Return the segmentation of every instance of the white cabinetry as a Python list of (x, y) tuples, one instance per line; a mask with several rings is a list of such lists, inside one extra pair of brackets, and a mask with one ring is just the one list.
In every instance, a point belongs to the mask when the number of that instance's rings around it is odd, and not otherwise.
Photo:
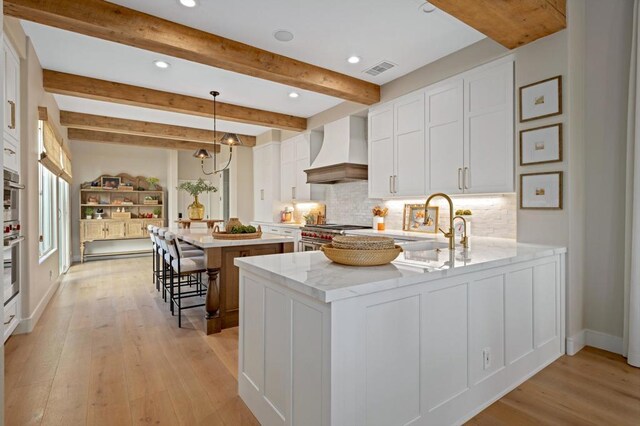
[(20, 100), (19, 96), (20, 92), (20, 62), (17, 54), (5, 35), (3, 43), (4, 67), (4, 85), (5, 99), (3, 103), (4, 109), (3, 147), (4, 163), (4, 167), (8, 168), (19, 173), (20, 154), (19, 156), (20, 138)]
[(254, 180), (254, 220), (259, 221), (270, 222), (278, 219), (275, 204), (280, 198), (280, 166), (281, 156), (280, 143), (272, 142), (267, 144), (258, 146), (253, 149)]
[(438, 83), (374, 108), (369, 111), (369, 197), (374, 198), (388, 198), (426, 195), (435, 192), (444, 192), (449, 194), (514, 192), (514, 89), (513, 60), (509, 57), (475, 69)]
[(311, 161), (310, 144), (310, 133), (304, 133), (284, 141), (281, 144), (281, 169), (280, 194), (282, 201), (309, 201), (311, 198), (311, 185), (306, 183), (307, 179), (305, 170), (310, 168)]

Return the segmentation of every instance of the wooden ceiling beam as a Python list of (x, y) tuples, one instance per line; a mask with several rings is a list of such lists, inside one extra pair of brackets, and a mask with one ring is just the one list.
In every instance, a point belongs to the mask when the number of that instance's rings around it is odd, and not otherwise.
[(235, 41), (166, 20), (115, 4), (99, 0), (4, 0), (4, 14), (77, 33), (139, 48), (287, 85), (368, 105), (380, 102), (380, 87), (375, 84)]
[(433, 5), (479, 31), (495, 41), (510, 49), (516, 48), (566, 28), (566, 0), (429, 0)]
[[(46, 92), (122, 104), (213, 118), (213, 101), (205, 99), (155, 90), (141, 87), (48, 70), (43, 70), (43, 85)], [(286, 130), (302, 131), (306, 129), (307, 123), (306, 118), (298, 117), (219, 102), (217, 102), (217, 119), (257, 125)]]
[[(132, 135), (156, 137), (186, 141), (207, 143), (211, 143), (215, 140), (220, 141), (225, 132), (216, 132), (215, 137), (213, 131), (203, 129), (156, 123), (89, 114), (67, 111), (60, 111), (60, 118), (61, 125), (69, 128), (91, 130)], [(256, 145), (256, 136), (237, 134), (244, 146), (252, 147)]]
[[(150, 148), (157, 148), (179, 150), (195, 151), (199, 149), (206, 149), (213, 153), (214, 145), (210, 143), (205, 143), (172, 139), (114, 133), (82, 129), (69, 128), (68, 131), (68, 139), (73, 141), (105, 143), (132, 146), (138, 146)], [(216, 151), (220, 153), (220, 145), (216, 145)]]

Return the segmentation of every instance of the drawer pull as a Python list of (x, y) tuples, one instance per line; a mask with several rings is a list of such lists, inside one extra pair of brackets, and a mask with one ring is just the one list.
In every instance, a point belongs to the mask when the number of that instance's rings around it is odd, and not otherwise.
[(9, 317), (8, 321), (6, 321), (5, 320), (4, 325), (7, 325), (11, 323), (15, 317), (15, 315), (13, 314)]
[(16, 128), (16, 106), (14, 101), (10, 100), (6, 101), (8, 102), (11, 108), (10, 118), (11, 122), (12, 123), (8, 125), (8, 128), (12, 130)]
[(8, 148), (4, 148), (4, 152), (9, 155), (15, 155), (16, 153), (16, 151), (12, 149)]

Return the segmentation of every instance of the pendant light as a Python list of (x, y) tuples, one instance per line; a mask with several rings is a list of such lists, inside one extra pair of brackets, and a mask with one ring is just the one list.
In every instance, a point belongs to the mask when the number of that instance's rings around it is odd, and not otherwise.
[[(229, 168), (232, 160), (233, 148), (236, 145), (244, 145), (236, 133), (225, 133), (220, 141), (217, 141), (216, 137), (217, 133), (217, 123), (216, 98), (221, 94), (216, 91), (212, 91), (209, 93), (213, 96), (214, 128), (213, 159), (213, 166), (214, 170), (211, 172), (206, 172), (204, 166), (204, 160), (212, 157), (208, 150), (203, 148), (197, 150), (193, 155), (195, 157), (200, 159), (203, 174), (207, 175), (211, 175), (219, 173)], [(217, 169), (217, 153), (220, 149), (220, 145), (229, 145), (229, 157), (228, 161), (224, 167), (220, 169)]]

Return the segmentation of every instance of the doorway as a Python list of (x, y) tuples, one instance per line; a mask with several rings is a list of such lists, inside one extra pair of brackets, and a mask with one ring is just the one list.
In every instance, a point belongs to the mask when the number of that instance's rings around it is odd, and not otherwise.
[(70, 266), (71, 260), (70, 221), (70, 213), (69, 208), (70, 204), (69, 199), (69, 183), (62, 179), (58, 179), (58, 233), (59, 239), (58, 243), (59, 249), (59, 263), (60, 273), (66, 273)]

